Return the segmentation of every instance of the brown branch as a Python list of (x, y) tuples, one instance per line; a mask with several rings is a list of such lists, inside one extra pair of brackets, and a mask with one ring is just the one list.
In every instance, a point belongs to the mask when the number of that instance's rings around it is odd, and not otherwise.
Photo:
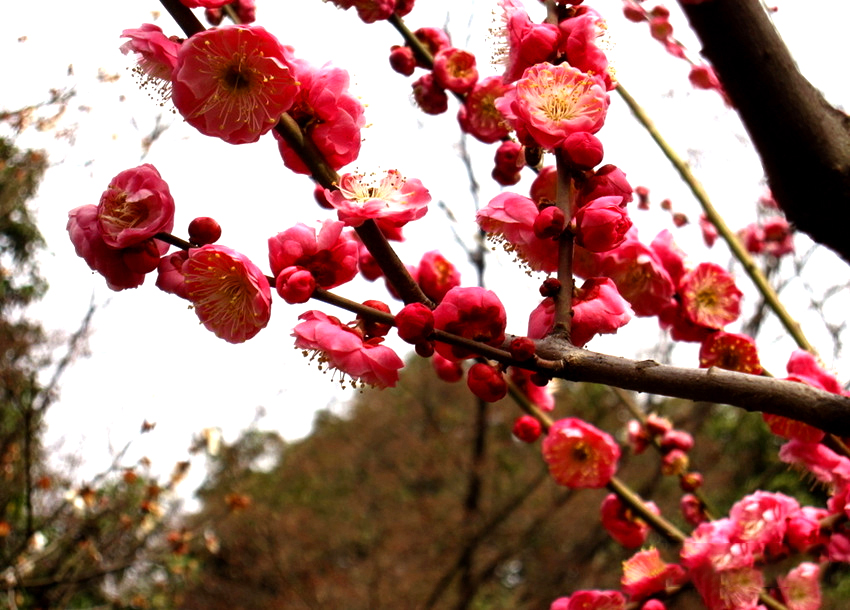
[(702, 53), (709, 59), (740, 116), (761, 158), (773, 196), (797, 227), (850, 262), (850, 245), (844, 224), (836, 221), (850, 202), (850, 120), (846, 114), (829, 105), (820, 92), (803, 77), (784, 43), (758, 0), (712, 0), (698, 4), (686, 4), (682, 6), (703, 47)]
[(551, 338), (543, 342), (538, 353), (549, 361), (538, 361), (538, 366), (532, 368), (566, 380), (598, 383), (634, 391), (736, 406), (748, 411), (769, 413), (804, 422), (836, 435), (843, 436), (850, 435), (850, 397), (833, 394), (801, 383), (741, 373), (714, 368), (696, 369), (663, 365), (651, 360), (637, 361), (597, 353), (567, 345)]

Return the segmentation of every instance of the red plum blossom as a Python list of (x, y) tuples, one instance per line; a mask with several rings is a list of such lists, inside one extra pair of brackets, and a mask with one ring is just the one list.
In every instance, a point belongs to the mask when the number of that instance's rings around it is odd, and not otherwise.
[(337, 211), (340, 220), (349, 226), (358, 226), (369, 219), (380, 221), (391, 226), (400, 227), (409, 222), (420, 218), (426, 214), (431, 197), (428, 191), (418, 179), (404, 179), (397, 170), (389, 170), (383, 178), (376, 184), (361, 174), (346, 173), (341, 177), (338, 189), (325, 191), (326, 198)]
[(620, 455), (620, 448), (611, 436), (588, 423), (576, 418), (566, 418), (553, 423), (543, 443), (543, 456), (549, 468), (550, 474), (558, 484), (572, 488), (595, 488), (604, 487), (615, 473)]
[(173, 76), (173, 103), (186, 121), (206, 135), (218, 137), (233, 145), (254, 142), (275, 126), (283, 112), (287, 111), (293, 104), (298, 88), (287, 61), (285, 49), (274, 36), (259, 26), (233, 25), (210, 29), (193, 35), (181, 46)]

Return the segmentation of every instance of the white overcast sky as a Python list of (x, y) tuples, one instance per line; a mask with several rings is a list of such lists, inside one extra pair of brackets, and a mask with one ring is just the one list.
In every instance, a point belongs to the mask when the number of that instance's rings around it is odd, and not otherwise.
[[(250, 256), (262, 268), (267, 268), (266, 238), (300, 221), (311, 223), (328, 215), (313, 204), (309, 179), (291, 174), (281, 163), (271, 135), (252, 145), (234, 146), (201, 135), (147, 98), (126, 70), (132, 62), (118, 51), (120, 31), (153, 21), (152, 12), (162, 10), (155, 0), (67, 2), (63, 0), (34, 0), (6, 4), (0, 28), (4, 108), (41, 101), (50, 88), (72, 86), (78, 91), (67, 120), (77, 125), (74, 147), (36, 138), (22, 142), (51, 147), (53, 163), (37, 198), (38, 220), (49, 245), (41, 267), (52, 288), (35, 312), (49, 329), (74, 330), (92, 298), (100, 306), (89, 345), (92, 356), (77, 362), (62, 381), (61, 400), (51, 409), (49, 439), (85, 456), (88, 473), (108, 463), (109, 451), (137, 438), (142, 420), (157, 422), (155, 432), (135, 441), (131, 457), (150, 456), (161, 473), (184, 456), (192, 435), (206, 427), (221, 427), (230, 441), (252, 421), (259, 406), (267, 413), (261, 424), (293, 439), (308, 433), (315, 410), (340, 404), (353, 393), (340, 390), (292, 347), (291, 328), (305, 307), (289, 306), (275, 296), (271, 325), (250, 341), (237, 347), (223, 342), (200, 326), (184, 301), (155, 289), (153, 276), (139, 289), (112, 294), (74, 253), (65, 231), (68, 209), (95, 202), (114, 174), (144, 162), (153, 163), (170, 185), (177, 207), (175, 233), (180, 235), (194, 216), (214, 216), (225, 228), (221, 242)], [(475, 233), (466, 173), (456, 157), (457, 130), (453, 100), (448, 114), (431, 118), (412, 109), (408, 79), (389, 71), (386, 52), (400, 40), (389, 24), (364, 25), (353, 15), (316, 0), (300, 0), (296, 13), (292, 3), (258, 0), (258, 22), (315, 65), (331, 61), (351, 72), (353, 88), (367, 106), (362, 157), (352, 166), (365, 171), (394, 168), (421, 181), (458, 216), (457, 234), (468, 241)], [(761, 169), (737, 119), (713, 93), (691, 91), (684, 63), (668, 57), (643, 26), (624, 22), (618, 0), (587, 2), (609, 19), (610, 56), (622, 83), (650, 110), (661, 129), (680, 152), (691, 159), (718, 207), (732, 216), (733, 227), (749, 222), (760, 187)], [(850, 6), (843, 0), (776, 1), (780, 9), (775, 19), (807, 76), (836, 103), (850, 100), (844, 75), (850, 44), (844, 31), (850, 20)], [(606, 146), (606, 161), (622, 166), (632, 183), (650, 186), (655, 201), (668, 197), (695, 221), (699, 213), (696, 204), (614, 94), (610, 116), (600, 136)], [(406, 20), (411, 27), (443, 26), (447, 20), (456, 45), (476, 51), (483, 74), (497, 72), (487, 64), (495, 41), (488, 34), (496, 2), (421, 0)], [(524, 334), (528, 311), (535, 305), (537, 279), (528, 279), (504, 257), (491, 258), (489, 286), (516, 296), (507, 303), (509, 331)], [(435, 205), (424, 219), (409, 226), (401, 256), (414, 265), (425, 251), (438, 248), (463, 267), (466, 283), (475, 279), (445, 226), (445, 217)], [(626, 327), (616, 338), (592, 342), (590, 348), (630, 355), (657, 334), (653, 322)], [(482, 205), (498, 192), (487, 178), (494, 147), (469, 145), (481, 163)], [(649, 239), (670, 221), (657, 212), (633, 214), (644, 238)], [(170, 126), (143, 161), (139, 140), (152, 130), (159, 113)], [(692, 226), (676, 234), (677, 241), (696, 258), (701, 255), (699, 232)], [(339, 293), (357, 299), (386, 297), (382, 285), (340, 288)], [(791, 346), (781, 343), (766, 364), (781, 373)], [(156, 21), (167, 34), (182, 34), (165, 12)], [(97, 83), (98, 69), (121, 77), (112, 84)], [(674, 22), (681, 37), (697, 50), (681, 22)], [(850, 366), (828, 360), (846, 380)], [(724, 262), (727, 254), (716, 247), (709, 255)], [(78, 105), (91, 106), (91, 112), (77, 112)]]

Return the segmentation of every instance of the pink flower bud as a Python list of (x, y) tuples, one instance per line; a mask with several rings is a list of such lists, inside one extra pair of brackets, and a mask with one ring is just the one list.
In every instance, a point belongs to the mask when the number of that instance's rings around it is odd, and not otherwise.
[(539, 421), (535, 418), (529, 415), (523, 415), (516, 419), (513, 425), (512, 430), (513, 435), (520, 440), (527, 443), (533, 443), (538, 439), (542, 432), (542, 427)]
[(199, 246), (215, 243), (221, 236), (222, 231), (219, 223), (212, 218), (208, 217), (198, 217), (191, 221), (188, 228), (189, 239), (192, 244)]
[(541, 210), (534, 221), (533, 228), (535, 236), (540, 239), (550, 239), (559, 237), (563, 230), (565, 225), (565, 217), (563, 211), (559, 208), (555, 206), (547, 206)]
[(188, 258), (188, 252), (181, 250), (162, 257), (157, 269), (158, 273), (156, 286), (167, 293), (174, 294), (184, 299), (188, 299), (188, 295), (186, 291), (185, 280), (182, 271), (183, 265)]
[[(493, 346), (500, 345), (504, 339), (504, 333), (506, 325), (506, 312), (501, 302), (493, 292), (477, 287), (457, 287), (451, 289), (434, 311), (435, 328)], [(474, 355), (467, 349), (438, 342), (436, 348), (443, 357), (453, 359), (464, 359)]]
[(630, 21), (637, 23), (644, 21), (647, 19), (645, 10), (634, 0), (624, 0), (623, 11), (624, 16)]
[(707, 517), (704, 506), (698, 498), (692, 494), (686, 494), (682, 496), (680, 503), (680, 509), (684, 518), (690, 525), (695, 526), (706, 521)]
[(661, 467), (661, 472), (665, 475), (681, 475), (688, 471), (689, 463), (689, 459), (686, 453), (678, 449), (674, 449), (663, 455)]
[(519, 361), (523, 361), (528, 360), (534, 356), (536, 351), (536, 346), (534, 341), (527, 337), (516, 337), (511, 342), (509, 346), (509, 350), (513, 358)]
[(569, 135), (564, 141), (563, 149), (569, 159), (577, 168), (586, 170), (592, 168), (601, 163), (604, 153), (601, 141), (592, 134), (585, 132), (580, 132)]
[[(431, 27), (418, 28), (413, 35), (425, 45), (432, 56), (435, 56), (442, 48), (450, 46), (450, 40), (448, 35), (444, 30)], [(420, 67), (427, 68), (429, 67), (421, 64)]]
[(158, 268), (160, 261), (160, 252), (156, 241), (152, 239), (147, 240), (134, 246), (120, 250), (123, 261), (127, 268), (136, 273), (141, 273), (146, 274)]
[(412, 76), (416, 67), (416, 59), (411, 48), (407, 46), (394, 45), (391, 49), (389, 60), (392, 69), (405, 76)]
[(517, 172), (524, 166), (525, 160), (524, 161), (523, 147), (518, 143), (508, 139), (499, 146), (495, 154), (494, 161), (496, 168), (502, 169), (506, 171), (512, 171)]
[(276, 281), (275, 285), (278, 293), (287, 303), (294, 304), (304, 303), (309, 300), (316, 288), (316, 281), (311, 272), (301, 267), (293, 266), (286, 268), (277, 275)]
[(507, 393), (507, 384), (501, 371), (487, 364), (478, 362), (471, 366), (467, 374), (467, 384), (470, 390), (478, 397), (487, 402), (495, 402), (505, 397)]
[(660, 416), (654, 413), (649, 413), (646, 419), (645, 427), (649, 433), (654, 436), (662, 436), (674, 428), (671, 421), (665, 417)]
[[(614, 539), (624, 547), (629, 549), (641, 547), (645, 542), (649, 532), (649, 525), (642, 520), (625, 505), (616, 494), (608, 494), (601, 504), (601, 521), (603, 526)], [(657, 516), (660, 512), (654, 503), (649, 502), (648, 506)]]
[(325, 188), (320, 184), (316, 184), (313, 191), (314, 199), (318, 204), (321, 207), (325, 209), (333, 209), (333, 207), (326, 197), (325, 192)]
[(692, 436), (687, 432), (673, 429), (666, 432), (663, 436), (660, 442), (662, 451), (667, 452), (677, 449), (686, 452), (690, 451), (693, 447), (694, 441)]
[(544, 297), (555, 297), (560, 292), (561, 286), (561, 282), (557, 278), (549, 277), (541, 283), (539, 290), (540, 295)]
[(478, 80), (478, 73), (475, 56), (467, 51), (452, 47), (448, 47), (440, 50), (434, 57), (433, 74), (438, 84), (445, 89), (455, 93), (464, 94), (472, 90)]
[[(390, 324), (362, 318), (358, 313), (358, 317), (361, 321), (365, 338), (380, 337), (387, 335), (393, 326)], [(390, 307), (381, 301), (375, 300), (367, 300), (362, 304), (386, 313), (390, 313)]]
[(694, 472), (689, 472), (682, 475), (680, 479), (680, 488), (684, 491), (689, 492), (693, 492), (702, 486), (703, 482), (703, 477), (700, 473)]
[(416, 277), (424, 293), (435, 302), (439, 303), (450, 289), (459, 286), (461, 281), (460, 274), (456, 267), (436, 250), (424, 254), (419, 265)]
[(521, 172), (512, 172), (509, 170), (505, 170), (495, 166), (491, 172), (491, 176), (495, 182), (503, 186), (511, 186), (517, 184), (521, 179)]
[(416, 344), (427, 340), (434, 330), (434, 314), (428, 307), (420, 303), (412, 303), (405, 306), (395, 317), (396, 326), (400, 338), (409, 343)]
[(432, 363), (438, 377), (445, 382), (453, 383), (459, 381), (463, 376), (463, 367), (457, 362), (452, 361), (442, 357), (439, 353), (435, 353), (432, 358)]
[(622, 198), (618, 196), (609, 196), (596, 199), (579, 209), (575, 214), (576, 234), (576, 244), (592, 252), (608, 252), (623, 243), (632, 224), (627, 211), (621, 206)]
[(433, 341), (428, 340), (426, 341), (421, 341), (415, 344), (414, 348), (417, 355), (423, 358), (428, 358), (432, 357), (435, 353), (435, 345)]
[(436, 115), (445, 112), (448, 108), (448, 97), (445, 91), (436, 81), (431, 72), (424, 75), (413, 83), (413, 95), (416, 102), (420, 109), (427, 114)]
[(637, 420), (630, 420), (627, 424), (627, 440), (632, 450), (636, 454), (640, 454), (648, 447), (652, 439), (643, 424)]

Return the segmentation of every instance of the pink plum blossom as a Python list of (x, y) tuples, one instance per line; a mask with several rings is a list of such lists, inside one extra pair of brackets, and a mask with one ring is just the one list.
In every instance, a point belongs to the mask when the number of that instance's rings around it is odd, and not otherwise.
[(669, 304), (675, 292), (674, 285), (657, 254), (638, 240), (635, 235), (629, 235), (623, 243), (615, 249), (606, 253), (598, 267), (598, 275), (611, 278), (617, 286), (617, 291), (629, 302), (636, 316), (651, 316), (656, 315)]
[(597, 488), (605, 486), (615, 473), (620, 455), (620, 448), (611, 436), (588, 423), (576, 418), (565, 418), (552, 424), (543, 443), (543, 456), (549, 468), (550, 474), (558, 484), (572, 488)]
[(344, 374), (361, 383), (381, 388), (394, 387), (398, 380), (398, 372), (403, 366), (403, 362), (392, 349), (381, 344), (379, 338), (366, 341), (354, 330), (343, 325), (337, 318), (328, 316), (319, 311), (311, 310), (299, 316), (300, 323), (294, 328), (295, 346), (306, 353), (313, 352), (313, 358), (318, 359), (320, 368), (325, 365)]
[(103, 240), (98, 221), (98, 207), (90, 204), (82, 206), (70, 211), (66, 228), (77, 255), (83, 258), (91, 269), (101, 274), (105, 279), (109, 288), (116, 291), (137, 287), (144, 282), (145, 274), (131, 270), (123, 259), (121, 250), (109, 247)]
[[(641, 547), (645, 542), (650, 530), (650, 526), (633, 511), (615, 494), (609, 494), (603, 501), (601, 507), (601, 523), (608, 533), (622, 546), (629, 549)], [(660, 512), (654, 503), (648, 501), (647, 508), (658, 516)]]
[(509, 86), (503, 84), (500, 78), (496, 76), (490, 76), (476, 83), (466, 96), (458, 111), (457, 118), (462, 130), (484, 143), (494, 143), (504, 138), (508, 135), (510, 128), (504, 116), (496, 106), (495, 101), (507, 92)]
[(540, 386), (532, 381), (532, 373), (524, 369), (514, 367), (510, 367), (510, 380), (523, 395), (531, 402), (543, 411), (550, 412), (554, 409), (554, 397), (548, 385)]
[(121, 45), (120, 49), (124, 54), (133, 53), (137, 54), (137, 65), (134, 71), (142, 79), (142, 89), (151, 86), (165, 99), (170, 98), (172, 85), (171, 81), (173, 72), (177, 63), (177, 54), (181, 44), (165, 36), (161, 29), (157, 26), (152, 24), (143, 24), (139, 29), (127, 29), (122, 32), (121, 37), (131, 39)]
[(506, 251), (514, 253), (533, 270), (551, 272), (557, 270), (557, 243), (550, 239), (540, 239), (535, 235), (534, 224), (539, 213), (537, 205), (529, 198), (509, 192), (505, 192), (496, 196), (485, 207), (478, 211), (476, 219), (480, 228), (485, 231), (490, 239), (501, 242)]
[(173, 88), (172, 99), (176, 108), (187, 122), (206, 135), (216, 136), (233, 145), (254, 142), (275, 126), (283, 112), (287, 111), (293, 104), (298, 88), (287, 61), (286, 51), (274, 36), (259, 26), (233, 25), (210, 29), (193, 35), (181, 46), (173, 76)]
[(657, 548), (651, 548), (638, 552), (623, 563), (623, 575), (621, 579), (622, 590), (633, 600), (643, 599), (653, 594), (664, 590), (669, 586), (679, 585), (686, 580), (685, 572), (679, 565), (666, 563), (661, 557)]
[(175, 205), (167, 184), (153, 165), (143, 164), (141, 166), (123, 171), (113, 178), (102, 195), (97, 210), (98, 225), (102, 239), (107, 246), (114, 248), (124, 248), (138, 244), (161, 232), (169, 232), (173, 229)]
[(569, 19), (564, 20), (558, 25), (562, 36), (558, 48), (565, 53), (568, 63), (572, 66), (586, 73), (599, 75), (605, 80), (607, 89), (611, 90), (615, 86), (608, 71), (608, 60), (604, 53), (597, 44), (597, 40), (605, 34), (607, 26), (602, 18), (595, 10), (583, 6), (583, 12)]
[(759, 375), (763, 372), (754, 340), (746, 335), (717, 331), (707, 336), (702, 343), (699, 354), (699, 364), (701, 368), (717, 367), (723, 369)]
[(450, 289), (459, 286), (461, 281), (459, 270), (436, 249), (425, 253), (420, 261), (416, 274), (416, 278), (424, 293), (435, 302), (439, 303)]
[(592, 252), (601, 253), (614, 249), (625, 241), (628, 231), (632, 226), (632, 222), (622, 203), (622, 197), (614, 195), (596, 199), (579, 208), (574, 217), (575, 227), (575, 243), (580, 246)]
[[(503, 305), (494, 292), (477, 287), (457, 287), (450, 289), (434, 311), (435, 329), (451, 333), (472, 340), (495, 346), (502, 344), (506, 325), (506, 313)], [(459, 360), (473, 356), (472, 352), (462, 347), (454, 346), (441, 342), (436, 342), (437, 353), (450, 360)]]
[(496, 101), (496, 107), (503, 113), (514, 128), (520, 141), (528, 145), (538, 145), (550, 151), (563, 147), (565, 139), (571, 134), (579, 132), (595, 133), (603, 126), (609, 102), (608, 94), (600, 80), (566, 64), (555, 65), (542, 62), (527, 69), (514, 88)]
[(317, 233), (315, 228), (299, 223), (269, 239), (269, 260), (272, 273), (275, 276), (288, 267), (295, 266), (308, 270), (313, 276), (318, 286), (325, 289), (332, 289), (353, 279), (357, 272), (357, 261), (359, 257), (359, 249), (357, 241), (351, 236), (343, 231), (345, 224), (339, 221), (325, 220)]
[(567, 598), (560, 598), (551, 604), (550, 610), (624, 610), (626, 606), (625, 596), (618, 591), (586, 590), (582, 591), (577, 591)]
[(224, 246), (212, 244), (189, 250), (189, 256), (182, 269), (187, 297), (193, 303), (195, 312), (206, 328), (230, 343), (241, 343), (251, 338), (267, 325), (270, 318), (271, 298), (269, 282), (260, 269), (242, 254)]
[(478, 80), (478, 73), (475, 56), (467, 51), (452, 47), (448, 47), (440, 50), (434, 57), (433, 74), (439, 86), (454, 93), (463, 94), (470, 92)]
[(738, 318), (740, 314), (740, 301), (743, 293), (738, 289), (732, 276), (718, 265), (711, 263), (703, 262), (682, 277), (679, 283), (679, 292), (685, 313), (693, 323), (710, 328), (721, 329)]
[(571, 340), (575, 346), (581, 347), (597, 334), (609, 334), (616, 333), (618, 329), (628, 323), (632, 316), (633, 312), (627, 301), (620, 295), (613, 281), (609, 278), (597, 278), (588, 278), (576, 291), (573, 298), (573, 318), (571, 326)]
[(503, 11), (502, 15), (504, 26), (501, 33), (505, 39), (506, 50), (501, 51), (502, 59), (505, 64), (505, 71), (503, 77), (504, 83), (512, 83), (521, 77), (526, 69), (534, 65), (551, 59), (555, 54), (560, 36), (557, 26), (548, 23), (538, 24), (532, 22), (521, 2), (517, 0), (500, 0), (500, 5)]
[(789, 610), (818, 610), (821, 606), (821, 592), (819, 582), (820, 566), (811, 562), (803, 562), (794, 568), (785, 576), (778, 576), (777, 581), (783, 598)]
[(427, 206), (431, 199), (430, 194), (418, 179), (404, 179), (397, 170), (389, 170), (385, 176), (376, 184), (361, 174), (345, 174), (341, 177), (338, 190), (325, 190), (326, 198), (337, 211), (340, 220), (349, 226), (358, 226), (370, 219), (383, 222), (392, 226), (400, 227), (408, 222), (421, 218), (427, 211)]
[[(298, 92), (288, 113), (317, 147), (330, 167), (337, 170), (356, 160), (361, 149), (361, 129), (365, 124), (364, 109), (360, 101), (349, 92), (349, 75), (347, 71), (329, 64), (317, 69), (305, 61), (292, 58), (290, 62), (294, 77), (299, 83)], [(274, 132), (280, 153), (286, 166), (296, 173), (309, 174), (310, 170), (284, 139)]]

